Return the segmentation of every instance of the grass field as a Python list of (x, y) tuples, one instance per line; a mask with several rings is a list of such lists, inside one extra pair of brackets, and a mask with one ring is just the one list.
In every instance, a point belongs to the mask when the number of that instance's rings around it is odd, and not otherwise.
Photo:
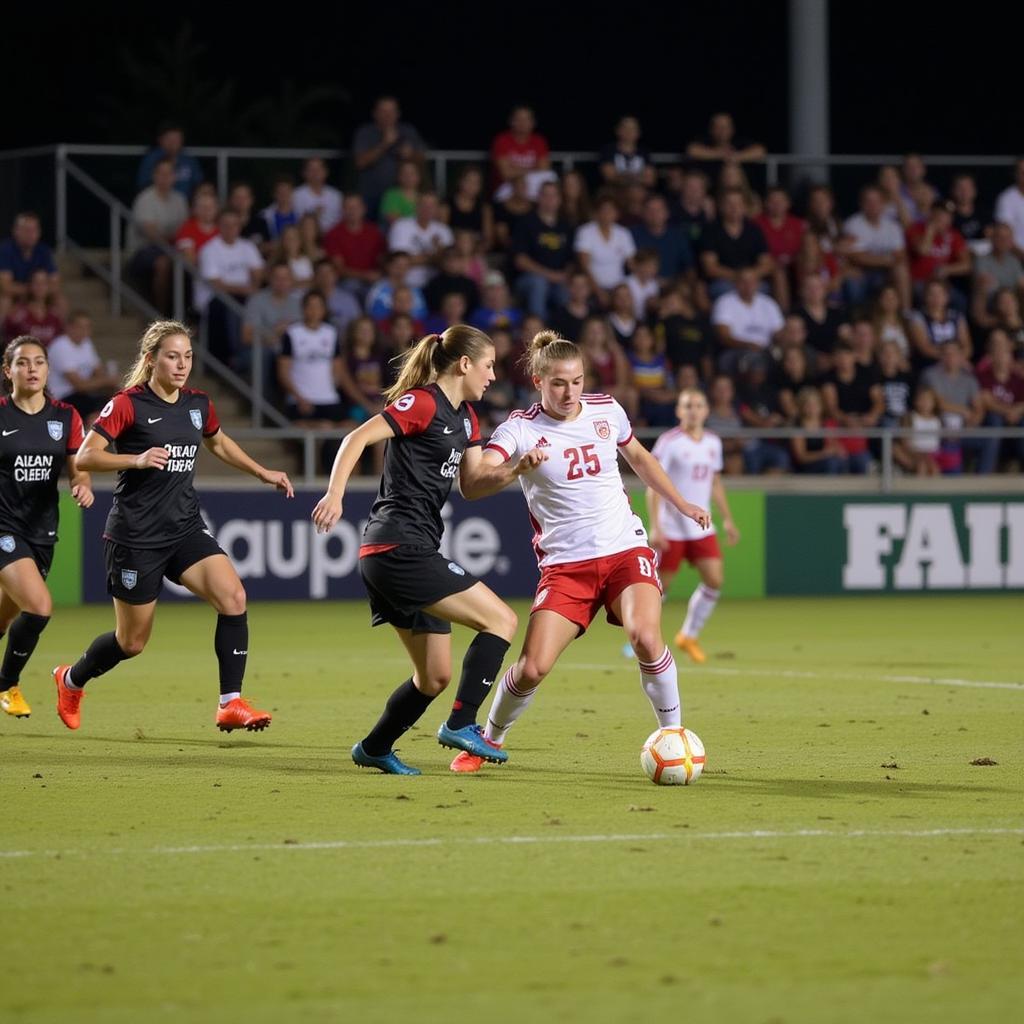
[[(347, 756), (405, 670), (395, 639), (368, 628), (366, 607), (325, 603), (253, 606), (248, 695), (276, 713), (268, 733), (222, 736), (214, 730), (213, 614), (203, 607), (166, 606), (146, 654), (90, 685), (80, 733), (67, 732), (55, 715), (48, 669), (110, 624), (108, 608), (59, 611), (22, 684), (36, 711), (30, 720), (0, 719), (0, 938), (4, 954), (0, 1021), (645, 1021), (772, 1022), (1016, 1020), (1024, 993), (1024, 679), (1020, 598), (928, 598), (741, 601), (721, 605), (706, 633), (707, 667), (680, 666), (686, 721), (708, 746), (709, 768), (694, 788), (656, 788), (640, 775), (637, 751), (654, 724), (618, 631), (600, 624), (572, 647), (510, 739), (511, 763), (468, 778), (446, 772), (449, 756), (432, 738), (449, 702), (443, 697), (400, 747), (425, 775), (405, 780), (356, 770)], [(668, 606), (665, 628), (675, 629), (683, 607)], [(455, 633), (459, 655), (469, 635)]]

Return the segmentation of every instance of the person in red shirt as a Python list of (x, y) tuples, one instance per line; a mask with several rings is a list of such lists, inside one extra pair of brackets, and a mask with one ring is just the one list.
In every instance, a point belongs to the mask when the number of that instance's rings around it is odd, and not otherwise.
[(193, 200), (191, 217), (182, 224), (175, 236), (175, 246), (193, 266), (198, 266), (199, 251), (218, 234), (217, 220), (219, 211), (216, 193), (211, 189), (201, 185)]
[(46, 347), (57, 337), (64, 332), (64, 323), (51, 300), (50, 274), (46, 269), (41, 268), (32, 272), (27, 285), (27, 293), (24, 301), (14, 304), (3, 322), (4, 341), (8, 342), (21, 335), (31, 335)]
[[(906, 231), (907, 248), (910, 260), (910, 274), (915, 293), (919, 297), (928, 281), (938, 278), (942, 280), (969, 275), (971, 269), (970, 254), (963, 236), (953, 226), (953, 209), (945, 202), (939, 201), (933, 204), (928, 219), (912, 224)], [(966, 297), (960, 293), (951, 296), (952, 304), (961, 311), (966, 311)]]
[(345, 194), (342, 209), (342, 220), (326, 233), (322, 241), (323, 250), (333, 262), (343, 286), (354, 291), (362, 301), (371, 286), (382, 277), (381, 265), (387, 246), (384, 235), (376, 225), (366, 219), (366, 205), (361, 196), (354, 193)]
[(533, 110), (529, 106), (519, 105), (512, 110), (509, 120), (509, 129), (498, 134), (492, 142), (491, 156), (494, 167), (494, 188), (533, 171), (550, 169), (549, 147), (546, 139), (535, 131), (536, 122)]
[(791, 213), (791, 200), (787, 191), (780, 186), (774, 186), (767, 191), (763, 212), (752, 219), (764, 235), (769, 251), (775, 262), (773, 277), (773, 290), (780, 306), (787, 311), (790, 306), (794, 272), (807, 226), (805, 221)]

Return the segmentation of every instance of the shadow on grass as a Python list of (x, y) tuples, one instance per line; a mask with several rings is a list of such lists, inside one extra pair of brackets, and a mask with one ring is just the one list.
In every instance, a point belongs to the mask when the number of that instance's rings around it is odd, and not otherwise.
[(1018, 794), (1019, 790), (1012, 787), (986, 785), (904, 781), (898, 778), (873, 780), (756, 778), (733, 775), (721, 775), (701, 781), (701, 786), (710, 785), (730, 790), (767, 796), (807, 798), (864, 797), (881, 797), (903, 799), (957, 794), (962, 795), (982, 793), (1005, 794)]

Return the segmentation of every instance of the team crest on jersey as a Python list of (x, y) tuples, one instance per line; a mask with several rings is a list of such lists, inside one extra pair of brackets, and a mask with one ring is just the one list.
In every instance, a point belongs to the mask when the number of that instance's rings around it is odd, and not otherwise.
[(549, 588), (544, 588), (538, 592), (535, 599), (533, 607), (536, 608), (543, 604), (549, 593)]
[(467, 439), (471, 437), (472, 431), (471, 423), (469, 418), (464, 418), (463, 423)]
[(9, 553), (14, 551), (16, 544), (15, 538), (11, 535), (5, 535), (0, 538), (0, 550), (6, 553)]
[(121, 577), (122, 585), (128, 590), (133, 589), (137, 583), (137, 570), (122, 569), (121, 572)]
[(610, 437), (611, 429), (608, 420), (596, 420), (594, 424), (595, 431), (598, 437), (602, 440), (606, 440)]
[(62, 421), (57, 421), (47, 420), (47, 426), (48, 434), (54, 441), (58, 441), (62, 439), (64, 435), (64, 425)]
[(194, 409), (190, 409), (189, 412), (190, 418), (192, 423), (195, 428), (201, 430), (202, 428), (202, 415), (200, 410)]
[(459, 565), (453, 561), (448, 563), (448, 569), (455, 574), (460, 576), (464, 576), (466, 574), (464, 569)]

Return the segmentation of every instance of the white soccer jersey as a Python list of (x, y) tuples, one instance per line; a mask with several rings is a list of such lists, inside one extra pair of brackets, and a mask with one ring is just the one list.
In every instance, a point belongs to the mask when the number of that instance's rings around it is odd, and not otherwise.
[(621, 405), (608, 395), (583, 395), (579, 417), (571, 421), (552, 419), (536, 404), (523, 411), (515, 411), (495, 431), (487, 446), (510, 461), (535, 447), (548, 451), (549, 459), (519, 478), (535, 532), (533, 543), (540, 567), (599, 558), (648, 544), (645, 528), (630, 506), (618, 468), (617, 451), (634, 437), (631, 426)]
[[(688, 501), (710, 511), (714, 475), (723, 470), (722, 441), (717, 435), (705, 431), (698, 442), (680, 428), (675, 428), (660, 436), (652, 451), (681, 495)], [(705, 529), (680, 513), (668, 502), (662, 499), (659, 508), (659, 525), (664, 537), (669, 540), (697, 540), (715, 533), (713, 525)]]

